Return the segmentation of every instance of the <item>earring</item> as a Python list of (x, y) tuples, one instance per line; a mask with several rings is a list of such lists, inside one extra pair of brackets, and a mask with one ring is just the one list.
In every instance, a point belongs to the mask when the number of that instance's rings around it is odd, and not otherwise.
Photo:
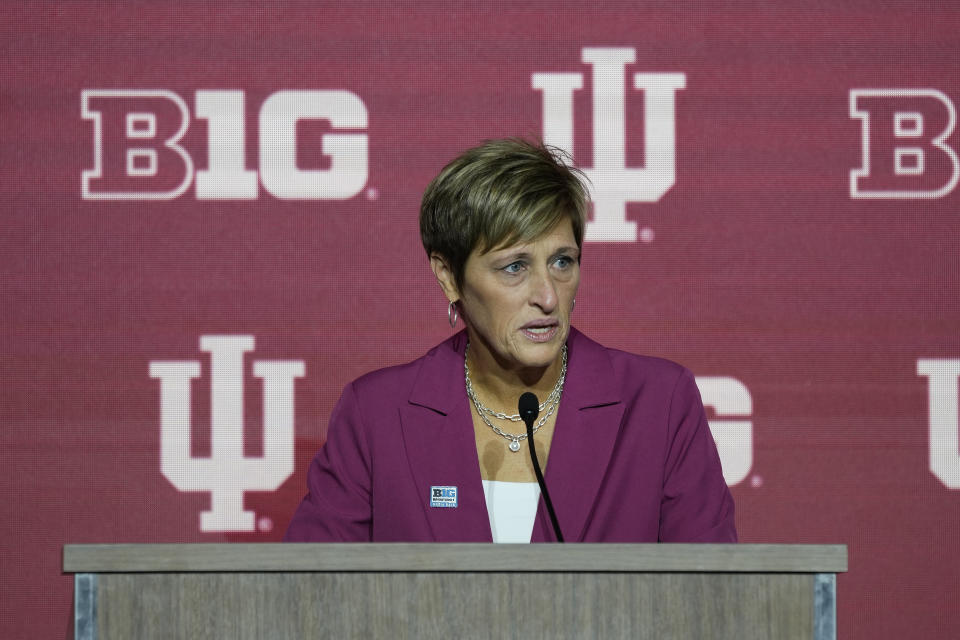
[(451, 301), (448, 306), (448, 321), (451, 327), (451, 328), (455, 328), (459, 317), (458, 309), (455, 301)]
[(572, 302), (571, 308), (571, 312), (575, 307), (576, 303), (576, 298), (574, 298)]

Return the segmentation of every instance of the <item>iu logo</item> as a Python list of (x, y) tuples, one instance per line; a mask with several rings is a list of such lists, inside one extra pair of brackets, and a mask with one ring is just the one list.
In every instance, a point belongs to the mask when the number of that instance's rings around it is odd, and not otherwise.
[(243, 509), (244, 491), (274, 491), (294, 472), (294, 378), (304, 377), (305, 367), (303, 361), (254, 361), (252, 374), (264, 380), (263, 457), (245, 458), (243, 452), (244, 353), (254, 350), (254, 338), (250, 336), (201, 336), (200, 349), (211, 354), (211, 457), (194, 459), (190, 454), (191, 430), (191, 380), (200, 376), (202, 366), (196, 361), (155, 361), (150, 363), (150, 378), (160, 379), (161, 439), (161, 473), (180, 491), (207, 491), (211, 493), (211, 510), (201, 513), (200, 528), (203, 532), (255, 531), (255, 513)]
[(862, 166), (850, 171), (850, 198), (905, 199), (939, 198), (948, 194), (955, 188), (960, 177), (960, 165), (956, 151), (946, 143), (956, 127), (956, 111), (953, 102), (943, 92), (933, 89), (857, 89), (849, 91), (849, 117), (861, 120), (861, 142)]
[[(593, 144), (593, 168), (582, 168), (592, 184), (593, 218), (586, 226), (585, 240), (603, 242), (635, 242), (637, 238), (636, 222), (626, 220), (626, 203), (657, 201), (675, 184), (675, 92), (686, 87), (686, 76), (682, 73), (633, 73), (631, 87), (644, 93), (644, 167), (626, 167), (626, 138), (625, 107), (626, 65), (635, 63), (635, 50), (631, 48), (583, 48), (581, 61), (592, 66)], [(543, 94), (543, 142), (563, 149), (572, 156), (574, 131), (573, 92), (583, 88), (583, 73), (533, 73), (531, 86)]]
[(928, 378), (929, 408), (929, 441), (930, 471), (949, 489), (960, 489), (960, 420), (958, 416), (960, 372), (960, 359), (919, 359), (917, 363), (917, 374)]

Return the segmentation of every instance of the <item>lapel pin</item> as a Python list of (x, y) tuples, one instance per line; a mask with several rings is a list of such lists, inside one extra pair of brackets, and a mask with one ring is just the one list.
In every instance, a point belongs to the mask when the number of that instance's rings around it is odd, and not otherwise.
[(430, 491), (430, 507), (439, 507), (456, 508), (458, 505), (457, 486), (431, 486)]

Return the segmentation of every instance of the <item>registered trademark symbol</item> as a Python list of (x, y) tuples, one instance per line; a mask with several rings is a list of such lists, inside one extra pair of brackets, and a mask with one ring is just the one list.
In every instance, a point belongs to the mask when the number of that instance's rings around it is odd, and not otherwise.
[(367, 189), (366, 194), (367, 199), (373, 201), (378, 199), (379, 195), (378, 191), (375, 187), (371, 187)]
[(258, 521), (258, 529), (262, 532), (268, 532), (272, 531), (274, 524), (271, 518), (267, 517), (261, 517)]
[(763, 486), (763, 478), (758, 475), (753, 475), (750, 482), (752, 487), (757, 488)]
[(640, 231), (639, 238), (643, 243), (652, 243), (655, 237), (655, 233), (653, 229), (649, 227), (645, 227)]

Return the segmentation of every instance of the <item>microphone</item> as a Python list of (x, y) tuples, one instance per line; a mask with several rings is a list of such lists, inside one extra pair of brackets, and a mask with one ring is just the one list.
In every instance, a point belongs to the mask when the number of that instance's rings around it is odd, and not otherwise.
[(526, 426), (529, 449), (532, 462), (539, 486), (544, 499), (557, 541), (562, 543), (564, 541), (543, 476), (538, 460), (534, 444), (533, 424), (539, 413), (539, 401), (535, 394), (526, 391), (520, 396), (518, 404), (518, 412)]

